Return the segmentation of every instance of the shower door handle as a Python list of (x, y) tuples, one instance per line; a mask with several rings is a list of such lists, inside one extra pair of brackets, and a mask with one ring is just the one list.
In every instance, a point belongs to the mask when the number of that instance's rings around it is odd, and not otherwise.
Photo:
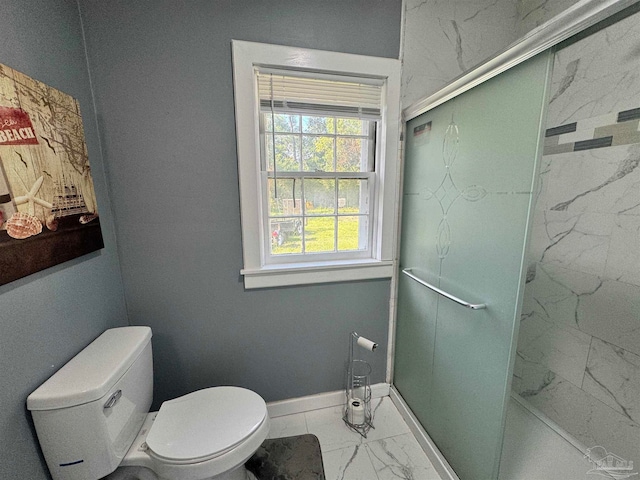
[(455, 302), (460, 305), (473, 310), (485, 309), (487, 304), (473, 304), (465, 301), (423, 280), (416, 276), (412, 272), (412, 268), (404, 268), (401, 272), (418, 283), (433, 291), (438, 294)]

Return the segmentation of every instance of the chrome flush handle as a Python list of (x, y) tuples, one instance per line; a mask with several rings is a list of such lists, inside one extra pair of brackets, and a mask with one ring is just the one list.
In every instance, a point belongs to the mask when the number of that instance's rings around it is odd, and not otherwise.
[(122, 391), (119, 389), (111, 395), (107, 401), (104, 405), (103, 409), (107, 409), (111, 408), (118, 402), (122, 395)]

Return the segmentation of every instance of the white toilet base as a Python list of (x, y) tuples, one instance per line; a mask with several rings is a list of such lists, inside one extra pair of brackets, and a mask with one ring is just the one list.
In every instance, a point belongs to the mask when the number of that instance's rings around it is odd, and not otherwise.
[[(162, 480), (154, 472), (147, 468), (143, 467), (121, 467), (101, 480)], [(257, 480), (255, 476), (242, 465), (234, 470), (208, 479), (209, 480)]]
[(245, 465), (241, 465), (241, 466), (234, 470), (230, 472), (225, 473), (212, 478), (211, 480), (252, 480), (256, 477), (243, 466)]

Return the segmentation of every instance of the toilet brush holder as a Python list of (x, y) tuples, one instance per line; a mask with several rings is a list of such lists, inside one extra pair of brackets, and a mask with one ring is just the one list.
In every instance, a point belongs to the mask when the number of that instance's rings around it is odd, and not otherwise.
[(343, 418), (346, 425), (351, 429), (366, 438), (369, 431), (373, 426), (372, 422), (370, 377), (371, 373), (371, 368), (370, 364), (363, 360), (354, 358), (354, 343), (373, 352), (378, 345), (360, 336), (356, 332), (352, 332), (350, 338), (349, 360), (347, 365), (346, 374), (347, 378), (345, 391), (346, 397), (346, 403)]

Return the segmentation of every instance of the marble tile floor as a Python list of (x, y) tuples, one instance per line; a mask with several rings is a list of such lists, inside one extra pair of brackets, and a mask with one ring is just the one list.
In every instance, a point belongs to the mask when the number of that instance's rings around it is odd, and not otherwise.
[[(273, 418), (269, 437), (274, 438), (311, 433), (317, 436), (320, 441), (327, 480), (442, 480), (421, 448), (389, 397), (383, 397), (372, 401), (375, 429), (371, 431), (366, 439), (348, 429), (342, 421), (342, 406), (333, 407)], [(594, 478), (588, 471), (593, 467), (581, 452), (518, 403), (512, 400), (509, 404), (502, 462), (499, 480), (578, 480)]]
[(296, 414), (272, 418), (271, 430), (269, 437), (273, 438), (311, 433), (317, 436), (320, 442), (326, 476), (326, 480), (442, 480), (437, 473), (389, 397), (385, 397), (372, 400), (373, 423), (375, 428), (370, 431), (366, 439), (347, 428), (342, 419), (342, 406), (332, 407)]

